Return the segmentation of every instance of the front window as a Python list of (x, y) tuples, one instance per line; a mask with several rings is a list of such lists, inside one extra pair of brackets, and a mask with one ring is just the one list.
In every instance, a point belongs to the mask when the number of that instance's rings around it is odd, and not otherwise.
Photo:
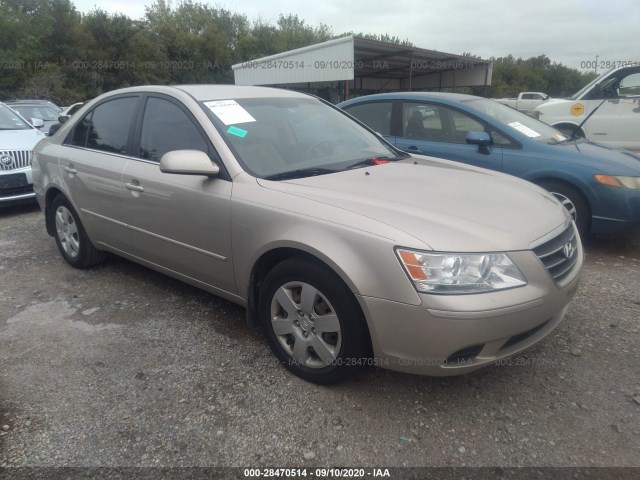
[(263, 178), (274, 177), (299, 170), (301, 176), (314, 175), (342, 170), (367, 159), (384, 159), (396, 160), (404, 157), (376, 135), (365, 129), (344, 114), (313, 98), (243, 98), (239, 99), (202, 102), (202, 107), (234, 151), (244, 168), (254, 175)]
[[(604, 73), (595, 79), (570, 98), (570, 100), (575, 100), (589, 90), (592, 90), (585, 96), (584, 100), (601, 100), (605, 98), (620, 97), (635, 97), (640, 95), (640, 70), (637, 68), (627, 68), (615, 72), (609, 71)], [(596, 84), (599, 84), (596, 88), (591, 88)]]
[(544, 123), (514, 109), (491, 100), (485, 99), (473, 99), (462, 101), (471, 107), (487, 115), (493, 119), (504, 124), (505, 133), (510, 134), (522, 134), (536, 141), (549, 142), (557, 143), (566, 140), (567, 137), (554, 128)]
[(166, 100), (150, 97), (147, 101), (142, 123), (139, 157), (144, 159), (159, 162), (163, 155), (169, 151), (189, 149), (202, 151), (208, 154), (208, 145), (195, 125), (183, 110), (175, 104)]
[(403, 137), (426, 141), (466, 144), (466, 136), (469, 131), (485, 131), (485, 127), (481, 122), (467, 114), (442, 105), (414, 102), (403, 102)]
[(640, 96), (640, 72), (636, 73), (633, 73), (623, 78), (620, 83), (618, 89), (618, 93), (620, 97), (636, 97)]
[(25, 130), (31, 128), (21, 117), (12, 110), (0, 104), (0, 130)]

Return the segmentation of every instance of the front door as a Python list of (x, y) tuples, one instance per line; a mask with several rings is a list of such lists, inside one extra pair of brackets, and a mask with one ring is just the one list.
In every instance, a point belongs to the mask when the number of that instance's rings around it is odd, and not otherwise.
[(410, 101), (404, 101), (402, 105), (402, 136), (396, 137), (396, 146), (402, 150), (411, 153), (427, 155), (461, 162), (498, 171), (502, 170), (502, 148), (495, 145), (489, 148), (488, 152), (481, 153), (477, 145), (470, 145), (466, 143), (466, 136), (469, 131), (485, 131), (485, 126), (477, 119), (461, 111), (441, 105)]
[(232, 182), (223, 178), (210, 178), (205, 176), (169, 174), (160, 171), (159, 160), (168, 151), (188, 149), (205, 151), (210, 157), (216, 154), (206, 136), (193, 117), (181, 103), (169, 98), (149, 96), (146, 101), (140, 129), (138, 159), (128, 161), (123, 171), (124, 195), (124, 210), (133, 240), (129, 252), (139, 258), (220, 290), (236, 293), (231, 253), (230, 216), (230, 205)]

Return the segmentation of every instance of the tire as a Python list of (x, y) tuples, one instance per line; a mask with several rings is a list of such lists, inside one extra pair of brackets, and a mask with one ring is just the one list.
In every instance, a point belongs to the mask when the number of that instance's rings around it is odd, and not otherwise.
[(55, 229), (54, 237), (59, 250), (64, 259), (73, 267), (81, 269), (97, 265), (103, 262), (106, 257), (106, 253), (96, 249), (90, 240), (77, 214), (66, 198), (62, 195), (58, 195), (53, 201), (49, 209), (49, 215), (53, 216), (50, 220)]
[(539, 185), (554, 195), (563, 205), (569, 212), (573, 218), (579, 233), (582, 238), (589, 233), (591, 221), (591, 213), (588, 202), (580, 192), (573, 187), (561, 182), (549, 180), (540, 183)]
[[(577, 126), (569, 124), (562, 124), (554, 127), (562, 133), (569, 137), (571, 137), (577, 127)], [(575, 134), (575, 138), (586, 138), (584, 131), (582, 129), (578, 129), (578, 130)]]
[(358, 370), (358, 366), (367, 364), (369, 348), (368, 330), (359, 306), (350, 290), (336, 274), (323, 266), (304, 259), (293, 258), (281, 262), (267, 274), (260, 288), (259, 314), (270, 347), (282, 365), (294, 374), (308, 381), (323, 385), (335, 384), (347, 378)]

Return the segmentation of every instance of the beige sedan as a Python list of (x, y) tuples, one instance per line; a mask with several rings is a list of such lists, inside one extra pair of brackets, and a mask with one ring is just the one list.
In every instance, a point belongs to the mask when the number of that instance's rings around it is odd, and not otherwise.
[(104, 260), (106, 251), (117, 254), (247, 307), (249, 325), (263, 327), (272, 350), (285, 367), (302, 378), (324, 384), (340, 381), (363, 364), (434, 376), (466, 373), (525, 349), (549, 334), (560, 322), (577, 287), (583, 259), (582, 245), (569, 214), (552, 196), (532, 184), (506, 175), (439, 159), (402, 153), (347, 115), (314, 97), (270, 88), (204, 85), (137, 87), (110, 92), (89, 102), (54, 134), (37, 145), (33, 158), (34, 189), (45, 216), (48, 233), (55, 238), (63, 258), (74, 267), (87, 268)]

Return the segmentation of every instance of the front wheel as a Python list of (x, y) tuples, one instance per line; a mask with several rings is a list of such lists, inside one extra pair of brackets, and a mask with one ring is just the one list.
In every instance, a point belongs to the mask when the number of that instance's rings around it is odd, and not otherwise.
[(276, 266), (265, 278), (261, 286), (259, 303), (260, 315), (270, 347), (282, 364), (295, 375), (317, 384), (333, 384), (343, 380), (356, 371), (358, 366), (366, 363), (368, 348), (368, 335), (362, 314), (353, 295), (339, 277), (325, 267), (303, 259), (288, 259)]
[(591, 213), (588, 203), (582, 194), (573, 187), (557, 181), (546, 181), (538, 184), (543, 188), (550, 192), (566, 209), (572, 217), (581, 236), (587, 235), (589, 231), (591, 220)]

